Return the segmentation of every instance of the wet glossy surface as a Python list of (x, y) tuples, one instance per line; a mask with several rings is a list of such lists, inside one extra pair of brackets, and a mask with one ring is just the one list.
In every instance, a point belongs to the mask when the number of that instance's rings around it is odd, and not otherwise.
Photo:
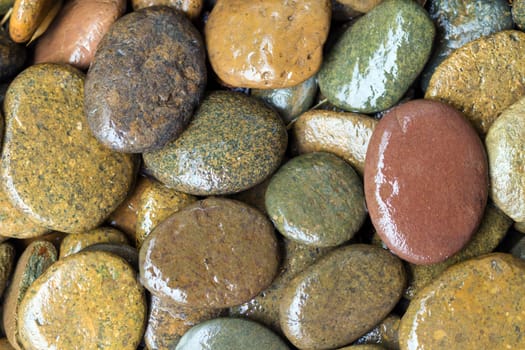
[(384, 249), (368, 245), (356, 244), (335, 250), (294, 278), (285, 291), (280, 306), (281, 326), (288, 339), (297, 347), (303, 349), (331, 349), (349, 344), (382, 320), (393, 308), (402, 295), (406, 280), (402, 262)]
[(217, 2), (210, 15), (205, 27), (206, 44), (210, 61), (214, 71), (222, 82), (231, 86), (264, 89), (276, 89), (294, 86), (313, 76), (321, 66), (323, 45), (327, 37), (330, 24), (330, 0), (280, 1), (260, 1), (224, 0)]
[(132, 0), (131, 3), (134, 10), (137, 10), (145, 7), (154, 6), (169, 6), (174, 8), (183, 12), (191, 19), (196, 19), (201, 12), (203, 5), (203, 0)]
[(138, 261), (139, 261), (137, 249), (126, 244), (120, 243), (113, 243), (109, 242), (107, 243), (97, 243), (86, 247), (81, 251), (88, 252), (92, 252), (97, 251), (110, 253), (114, 255), (118, 256), (125, 260), (135, 271), (139, 270), (138, 265), (139, 267)]
[(277, 272), (279, 260), (277, 243), (273, 228), (268, 219), (256, 210), (240, 202), (217, 198), (209, 198), (188, 206), (174, 214), (157, 226), (144, 242), (140, 250), (140, 274), (143, 285), (153, 294), (164, 300), (175, 302), (183, 306), (202, 308), (222, 308), (240, 304), (250, 299), (269, 286)]
[(18, 328), (21, 342), (25, 349), (45, 350), (52, 349), (95, 349), (136, 350), (143, 333), (146, 317), (146, 302), (143, 287), (137, 282), (134, 270), (122, 258), (103, 252), (82, 252), (58, 261), (46, 270), (35, 283), (30, 286), (20, 305)]
[(9, 33), (11, 38), (16, 42), (21, 43), (29, 41), (33, 34), (47, 14), (51, 8), (55, 1), (53, 0), (15, 0), (13, 6), (13, 12), (9, 21)]
[(382, 3), (354, 23), (342, 36), (326, 57), (318, 76), (321, 92), (333, 105), (348, 111), (370, 113), (384, 110), (392, 106), (400, 99), (423, 68), (430, 54), (435, 31), (434, 26), (425, 10), (413, 0), (394, 0)]
[(50, 26), (36, 44), (34, 54), (34, 63), (48, 62), (57, 63), (68, 63), (80, 69), (87, 69), (92, 61), (99, 42), (111, 26), (126, 11), (126, 0), (73, 0), (66, 3)]
[(206, 350), (210, 349), (217, 350), (248, 349), (253, 350), (288, 350), (289, 348), (278, 336), (262, 326), (249, 320), (220, 318), (201, 323), (189, 330), (182, 338), (175, 350)]
[(392, 251), (403, 259), (416, 264), (428, 264), (442, 261), (459, 251), (468, 241), (477, 228), (482, 217), (488, 195), (488, 168), (483, 145), (475, 131), (462, 114), (451, 107), (439, 102), (424, 100), (414, 100), (394, 108), (380, 120), (370, 140), (365, 166), (364, 179), (366, 200), (372, 222), (381, 238)]
[(207, 82), (204, 45), (200, 34), (189, 20), (182, 13), (167, 7), (150, 7), (129, 13), (116, 22), (100, 42), (86, 78), (85, 93), (85, 109), (90, 128), (99, 141), (108, 147), (122, 152), (135, 153), (157, 150), (181, 134), (190, 120), (195, 108), (201, 100)]
[(371, 330), (357, 340), (354, 344), (373, 346), (377, 346), (381, 349), (399, 350), (399, 343), (398, 334), (400, 322), (400, 317), (395, 314), (390, 314)]
[(366, 212), (362, 181), (352, 167), (336, 156), (332, 154), (321, 152), (302, 155), (292, 159), (284, 165), (273, 175), (265, 194), (266, 209), (270, 218), (281, 234), (288, 238), (307, 245), (321, 247), (337, 246), (351, 239), (361, 226), (366, 218)]
[(143, 157), (146, 165), (156, 178), (168, 186), (182, 192), (199, 195), (229, 194), (245, 190), (261, 182), (280, 166), (287, 144), (287, 135), (285, 127), (278, 114), (262, 102), (239, 93), (217, 91), (209, 94), (199, 107), (186, 131), (176, 140), (168, 144), (158, 152), (145, 153)]
[(521, 349), (525, 347), (525, 340), (520, 332), (525, 328), (525, 298), (523, 292), (525, 285), (525, 263), (509, 254), (495, 253), (458, 264), (450, 268), (423, 290), (411, 303), (401, 322), (400, 333), (401, 350), (426, 350), (441, 349), (460, 350), (489, 349)]
[(6, 114), (6, 129), (1, 164), (2, 184), (10, 201), (33, 221), (45, 227), (63, 232), (83, 232), (99, 225), (124, 199), (134, 180), (136, 164), (133, 157), (119, 153), (112, 152), (99, 143), (92, 135), (85, 119), (83, 108), (83, 95), (84, 75), (73, 67), (51, 64), (33, 65), (17, 76), (7, 91), (4, 106)]
[(525, 119), (522, 117), (525, 112), (525, 99), (521, 98), (520, 100), (505, 110), (489, 129), (485, 142), (489, 162), (491, 191), (490, 192), (491, 197), (497, 206), (515, 221), (520, 222), (525, 221), (525, 170), (523, 166), (525, 159)]
[(100, 227), (93, 230), (76, 234), (68, 234), (62, 241), (60, 247), (60, 257), (61, 259), (69, 255), (74, 254), (91, 245), (99, 243), (107, 243), (109, 242), (126, 244), (128, 241), (124, 233), (114, 228), (108, 227)]

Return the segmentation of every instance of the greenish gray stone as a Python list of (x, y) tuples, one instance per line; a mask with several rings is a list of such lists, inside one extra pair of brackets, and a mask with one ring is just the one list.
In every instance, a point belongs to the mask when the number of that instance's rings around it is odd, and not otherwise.
[[(421, 76), (421, 87), (424, 92), (435, 69), (451, 52), (467, 43), (480, 37), (485, 36), (507, 29), (512, 29), (513, 25), (510, 6), (507, 0), (433, 0), (429, 8), (429, 13), (437, 28), (437, 45), (431, 58), (427, 64)], [(516, 7), (517, 1), (514, 1), (513, 7)]]
[(182, 192), (197, 195), (212, 195), (236, 193), (247, 189), (261, 182), (278, 168), (287, 146), (287, 133), (284, 124), (277, 113), (256, 99), (238, 93), (223, 91), (216, 91), (207, 96), (197, 110), (191, 123), (179, 138), (169, 143), (159, 151), (143, 154), (145, 164), (155, 177), (169, 187)]
[(525, 236), (520, 239), (514, 245), (510, 250), (510, 253), (514, 256), (523, 260), (525, 260)]
[(265, 194), (265, 203), (268, 214), (276, 227), (285, 237), (307, 245), (321, 247), (337, 246), (352, 238), (355, 233), (359, 230), (366, 217), (366, 212), (362, 181), (352, 167), (336, 156), (328, 153), (316, 152), (298, 156), (282, 166), (272, 178)]
[(512, 18), (514, 22), (520, 29), (524, 29), (525, 27), (525, 1), (523, 0), (514, 0), (512, 4)]
[(239, 349), (262, 350), (288, 350), (289, 348), (279, 337), (269, 330), (262, 326), (254, 322), (242, 319), (226, 318), (219, 318), (198, 324), (185, 333), (177, 345), (176, 350), (230, 350)]
[(430, 54), (435, 33), (435, 28), (426, 11), (413, 0), (387, 0), (359, 19), (346, 31), (328, 54), (319, 73), (319, 84), (322, 94), (335, 106), (349, 111), (371, 113), (387, 109), (399, 101), (422, 70)]

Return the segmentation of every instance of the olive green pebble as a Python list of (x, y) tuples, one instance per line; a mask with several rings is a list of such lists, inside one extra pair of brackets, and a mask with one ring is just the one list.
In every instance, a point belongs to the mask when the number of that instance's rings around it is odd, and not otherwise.
[[(24, 66), (26, 58), (26, 49), (24, 45), (18, 44), (12, 41), (7, 32), (0, 27), (0, 82), (9, 82), (9, 79), (15, 76)], [(2, 1), (0, 1), (0, 12), (3, 6)]]
[(108, 243), (108, 242), (125, 244), (129, 243), (125, 234), (115, 228), (109, 227), (100, 227), (84, 233), (66, 235), (60, 244), (60, 259), (78, 252), (91, 245), (99, 243)]
[(14, 248), (11, 244), (7, 243), (2, 243), (0, 246), (0, 297), (3, 295), (5, 288), (10, 277), (15, 263), (15, 258), (16, 252)]
[(265, 203), (268, 214), (276, 227), (285, 237), (307, 245), (322, 247), (337, 246), (349, 240), (360, 228), (366, 217), (366, 212), (362, 181), (352, 167), (343, 160), (332, 154), (321, 152), (316, 152), (298, 156), (282, 166), (272, 178), (265, 194)]
[(386, 0), (355, 22), (341, 37), (326, 57), (318, 75), (320, 89), (323, 95), (334, 105), (348, 111), (371, 113), (385, 110), (399, 101), (422, 70), (430, 54), (435, 33), (435, 28), (424, 8), (412, 0)]
[(31, 66), (18, 75), (8, 88), (4, 104), (6, 127), (1, 163), (1, 184), (12, 203), (34, 222), (53, 230), (70, 233), (84, 232), (101, 224), (118, 206), (125, 198), (133, 183), (136, 171), (136, 157), (110, 151), (97, 141), (88, 127), (83, 108), (84, 74), (71, 66), (54, 64), (40, 64)]
[(231, 194), (245, 190), (261, 182), (279, 167), (287, 145), (287, 133), (284, 125), (277, 113), (258, 100), (239, 93), (220, 91), (216, 91), (209, 94), (203, 101), (194, 115), (192, 122), (180, 137), (157, 152), (143, 154), (145, 164), (155, 177), (169, 187), (182, 192), (197, 195)]
[(524, 29), (525, 27), (525, 1), (523, 0), (514, 0), (512, 3), (512, 18), (514, 22), (520, 29)]
[(257, 323), (248, 320), (231, 318), (219, 318), (201, 323), (195, 326), (183, 335), (175, 349), (178, 350), (206, 350), (210, 349), (217, 350), (239, 350), (243, 349), (258, 350), (289, 350), (289, 347), (279, 337), (269, 330)]

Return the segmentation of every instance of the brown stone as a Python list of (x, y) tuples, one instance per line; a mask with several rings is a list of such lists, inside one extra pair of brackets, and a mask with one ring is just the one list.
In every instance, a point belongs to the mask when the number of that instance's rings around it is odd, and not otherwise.
[(7, 339), (8, 338), (3, 338), (1, 339), (0, 340), (0, 350), (16, 350), (15, 348), (11, 346), (11, 345)]
[(77, 253), (86, 247), (99, 243), (117, 243), (126, 244), (128, 241), (125, 234), (114, 228), (108, 227), (100, 227), (87, 232), (67, 235), (62, 241), (60, 247), (60, 253), (59, 258), (61, 259), (72, 254)]
[(396, 107), (386, 114), (378, 124), (371, 138), (366, 159), (364, 176), (366, 200), (373, 224), (381, 238), (392, 251), (403, 259), (416, 264), (428, 264), (442, 261), (459, 251), (468, 241), (479, 225), (486, 204), (488, 191), (488, 167), (483, 145), (475, 131), (462, 114), (451, 107), (439, 102), (426, 100), (415, 100)]
[(156, 6), (169, 6), (181, 11), (187, 15), (191, 19), (196, 19), (200, 15), (203, 5), (203, 0), (133, 0), (131, 1), (134, 11), (145, 7)]
[(264, 1), (218, 0), (212, 11), (205, 28), (206, 44), (211, 64), (218, 77), (227, 85), (242, 87), (269, 89), (283, 88), (297, 85), (312, 76), (319, 70), (322, 59), (322, 50), (330, 26), (331, 4), (329, 0), (283, 1), (277, 0)]
[(53, 0), (16, 0), (13, 5), (13, 11), (10, 17), (9, 26), (9, 33), (13, 41), (20, 43), (25, 42), (30, 40), (32, 36), (51, 8), (54, 2)]

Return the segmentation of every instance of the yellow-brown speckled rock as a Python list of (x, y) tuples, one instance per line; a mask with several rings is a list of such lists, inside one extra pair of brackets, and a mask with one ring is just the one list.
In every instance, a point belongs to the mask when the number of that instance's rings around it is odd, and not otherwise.
[(463, 112), (481, 134), (485, 134), (501, 112), (525, 94), (525, 62), (523, 58), (525, 54), (525, 33), (514, 30), (505, 30), (489, 36), (480, 38), (465, 45), (455, 51), (437, 67), (429, 83), (426, 93), (425, 98), (439, 100), (451, 105)]
[(330, 25), (331, 2), (327, 0), (285, 1), (278, 0), (258, 1), (232, 0), (218, 0), (210, 15), (205, 28), (206, 44), (211, 64), (220, 79), (227, 85), (243, 87), (272, 89), (289, 87), (299, 84), (315, 74), (321, 66), (323, 45), (326, 39)]
[(125, 234), (114, 228), (108, 227), (101, 227), (85, 233), (71, 234), (67, 235), (62, 241), (60, 247), (60, 253), (59, 258), (61, 259), (72, 254), (77, 253), (86, 247), (92, 245), (99, 243), (114, 243), (127, 244), (128, 242)]
[(28, 67), (10, 85), (5, 97), (6, 129), (1, 162), (1, 183), (10, 201), (33, 221), (50, 229), (69, 233), (84, 232), (97, 226), (108, 217), (125, 198), (134, 180), (136, 165), (133, 156), (111, 151), (98, 142), (91, 133), (86, 120), (83, 107), (84, 75), (73, 67), (54, 64), (41, 64)]
[(33, 34), (45, 17), (55, 2), (55, 0), (15, 0), (13, 7), (13, 12), (10, 18), (9, 27), (9, 33), (13, 41), (20, 43), (25, 42), (30, 40)]

